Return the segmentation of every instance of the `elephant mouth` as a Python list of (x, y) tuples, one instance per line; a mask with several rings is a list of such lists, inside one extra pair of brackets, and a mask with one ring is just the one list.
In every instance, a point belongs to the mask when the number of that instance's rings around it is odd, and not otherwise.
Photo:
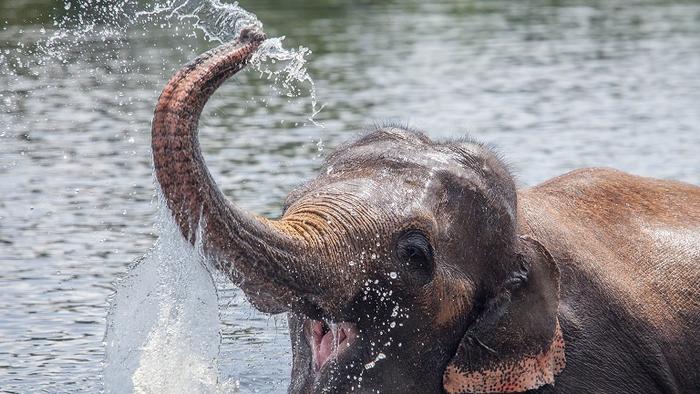
[(306, 322), (306, 336), (312, 352), (312, 368), (317, 374), (329, 361), (337, 359), (341, 354), (351, 348), (357, 339), (358, 333), (355, 324), (347, 322), (336, 323), (326, 322), (318, 320), (308, 319)]

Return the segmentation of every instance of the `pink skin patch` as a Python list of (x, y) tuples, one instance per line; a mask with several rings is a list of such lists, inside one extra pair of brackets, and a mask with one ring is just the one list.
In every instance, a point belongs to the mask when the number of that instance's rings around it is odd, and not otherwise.
[(446, 392), (451, 394), (478, 393), (521, 392), (535, 389), (547, 384), (554, 384), (554, 377), (563, 370), (566, 363), (565, 356), (564, 341), (561, 329), (557, 321), (552, 343), (546, 351), (533, 355), (525, 356), (520, 359), (505, 361), (494, 369), (477, 371), (463, 370), (458, 366), (449, 365), (443, 376), (443, 386)]
[(354, 324), (346, 322), (325, 324), (325, 322), (316, 320), (307, 320), (306, 325), (306, 336), (312, 351), (312, 359), (314, 372), (319, 372), (329, 361), (334, 359), (353, 345), (357, 337), (357, 330)]

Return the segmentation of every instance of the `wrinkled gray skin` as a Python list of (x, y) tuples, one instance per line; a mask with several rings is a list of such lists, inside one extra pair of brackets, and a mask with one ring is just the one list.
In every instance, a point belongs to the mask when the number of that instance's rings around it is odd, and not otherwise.
[[(197, 225), (202, 225), (204, 252), (243, 289), (256, 308), (269, 313), (288, 312), (293, 355), (290, 393), (351, 392), (459, 392), (445, 380), (445, 370), (451, 365), (462, 371), (492, 371), (504, 362), (520, 360), (546, 350), (553, 340), (556, 321), (560, 323), (566, 344), (566, 365), (553, 382), (538, 383), (539, 390), (569, 392), (660, 392), (691, 391), (700, 387), (698, 372), (698, 314), (700, 191), (692, 185), (639, 178), (610, 170), (581, 170), (531, 189), (516, 191), (515, 182), (503, 162), (489, 148), (470, 140), (434, 142), (420, 132), (399, 127), (382, 127), (337, 150), (326, 161), (317, 178), (289, 193), (282, 217), (273, 221), (251, 215), (227, 201), (209, 175), (197, 145), (197, 120), (207, 99), (222, 82), (243, 67), (265, 36), (247, 30), (238, 41), (214, 49), (185, 66), (168, 83), (158, 103), (153, 123), (153, 149), (157, 180), (184, 236), (195, 243)], [(328, 355), (319, 344), (331, 324), (339, 324), (340, 348)]]

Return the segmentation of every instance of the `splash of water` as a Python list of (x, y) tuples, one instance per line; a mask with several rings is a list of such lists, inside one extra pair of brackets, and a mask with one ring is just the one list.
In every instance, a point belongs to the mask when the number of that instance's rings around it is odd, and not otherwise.
[(170, 0), (163, 3), (156, 3), (151, 10), (140, 11), (136, 13), (136, 17), (152, 21), (164, 15), (166, 23), (175, 19), (189, 22), (196, 29), (202, 31), (209, 40), (222, 43), (234, 39), (245, 28), (262, 29), (262, 23), (251, 13), (239, 6), (237, 2), (231, 4), (223, 3), (219, 0), (198, 1), (188, 0)]
[(106, 392), (117, 393), (142, 392), (146, 393), (159, 392), (179, 393), (202, 392), (228, 392), (237, 390), (236, 382), (219, 379), (217, 361), (220, 343), (218, 305), (216, 290), (205, 259), (201, 255), (199, 246), (193, 247), (182, 238), (161, 196), (159, 207), (160, 214), (156, 227), (160, 237), (150, 252), (129, 269), (129, 273), (116, 284), (117, 290), (111, 301), (105, 340), (106, 354), (104, 369), (104, 383)]
[[(219, 0), (170, 0), (163, 4), (157, 4), (150, 10), (137, 12), (135, 17), (151, 22), (162, 20), (169, 27), (173, 21), (188, 22), (196, 29), (202, 32), (208, 40), (221, 43), (231, 40), (238, 36), (243, 29), (250, 28), (262, 30), (263, 25), (255, 15), (245, 10), (236, 2), (231, 4), (223, 3)], [(278, 92), (290, 97), (296, 97), (304, 93), (299, 84), (306, 85), (311, 99), (311, 114), (307, 119), (317, 125), (323, 126), (314, 121), (314, 117), (321, 111), (322, 107), (318, 108), (314, 82), (306, 69), (307, 57), (312, 53), (309, 49), (301, 46), (296, 49), (288, 49), (283, 46), (284, 36), (269, 38), (261, 45), (251, 60), (250, 65), (262, 75), (273, 82), (275, 87), (279, 87)], [(277, 62), (281, 62), (283, 67), (276, 67)]]

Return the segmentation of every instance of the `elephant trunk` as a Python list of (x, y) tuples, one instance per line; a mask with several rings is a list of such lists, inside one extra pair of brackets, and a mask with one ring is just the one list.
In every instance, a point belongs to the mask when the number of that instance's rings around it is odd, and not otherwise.
[(152, 123), (152, 147), (156, 177), (168, 206), (182, 234), (190, 243), (195, 244), (199, 233), (204, 254), (242, 288), (255, 307), (265, 312), (278, 313), (304, 303), (306, 298), (319, 292), (318, 284), (327, 273), (312, 269), (309, 258), (313, 253), (302, 237), (287, 226), (249, 214), (228, 201), (215, 183), (204, 162), (197, 138), (198, 121), (206, 101), (225, 80), (243, 68), (265, 38), (264, 33), (247, 30), (236, 40), (220, 46), (198, 57), (178, 71), (169, 81), (159, 98)]

